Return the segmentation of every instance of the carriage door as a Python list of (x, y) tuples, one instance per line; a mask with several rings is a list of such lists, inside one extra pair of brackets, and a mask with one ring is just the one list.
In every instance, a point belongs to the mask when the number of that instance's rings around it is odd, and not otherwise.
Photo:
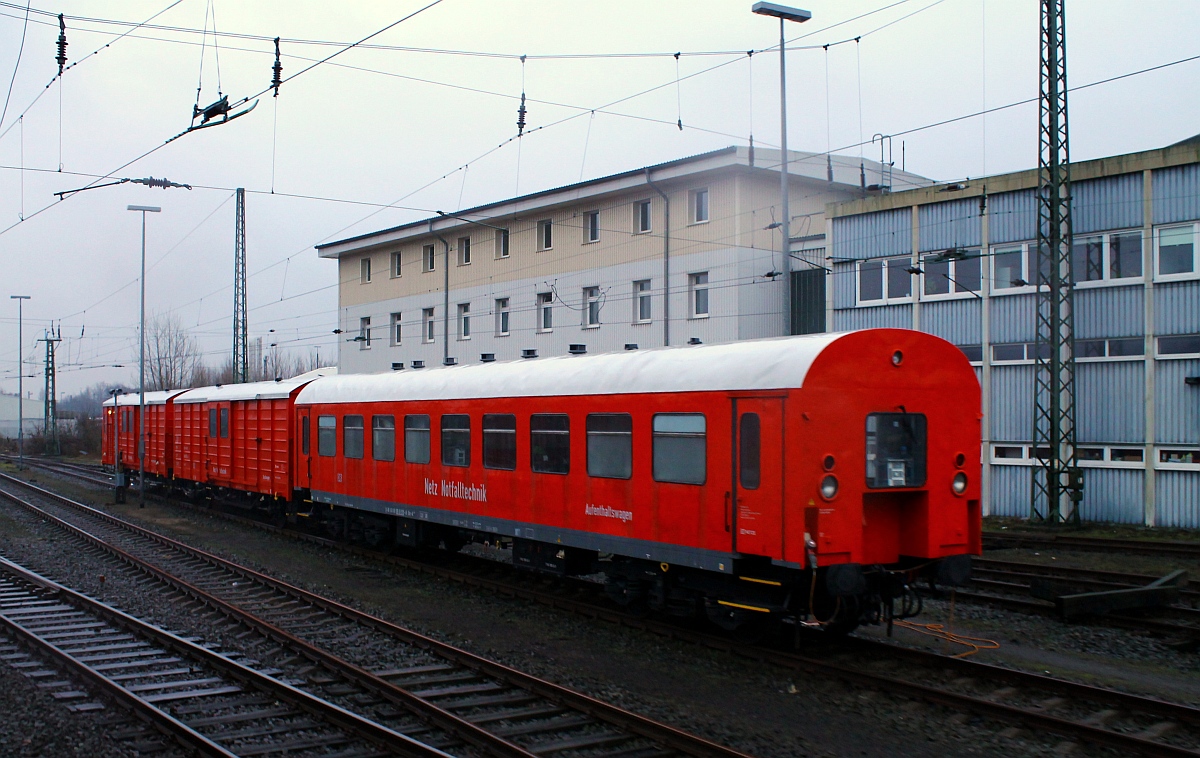
[(734, 398), (733, 490), (734, 494), (733, 523), (735, 552), (783, 558), (783, 505), (784, 501), (783, 470), (784, 449), (783, 442), (783, 397)]
[(313, 437), (314, 433), (311, 423), (310, 408), (304, 408), (299, 411), (299, 428), (300, 432), (299, 457), (296, 463), (296, 487), (303, 488), (311, 488), (312, 473)]

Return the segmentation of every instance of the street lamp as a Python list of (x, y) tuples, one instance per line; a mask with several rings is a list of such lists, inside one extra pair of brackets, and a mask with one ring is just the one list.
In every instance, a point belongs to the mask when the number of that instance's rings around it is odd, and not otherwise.
[(780, 25), (780, 65), (781, 167), (782, 248), (783, 276), (784, 280), (783, 301), (785, 336), (793, 333), (791, 294), (790, 223), (788, 167), (786, 79), (784, 21), (802, 23), (811, 19), (811, 12), (770, 2), (757, 2), (752, 7), (752, 13), (779, 18)]
[(23, 345), (23, 301), (31, 298), (31, 296), (13, 295), (9, 297), (18, 301), (18, 325), (18, 396), (17, 400), (18, 414), (18, 447), (19, 459), (18, 468), (24, 470), (23, 453)]
[(145, 260), (146, 238), (146, 212), (161, 213), (161, 207), (136, 205), (128, 205), (126, 210), (142, 212), (141, 245), (140, 301), (139, 338), (140, 345), (139, 356), (139, 422), (138, 445), (139, 469), (139, 507), (144, 509), (144, 492), (145, 488), (144, 475), (145, 441), (145, 337)]

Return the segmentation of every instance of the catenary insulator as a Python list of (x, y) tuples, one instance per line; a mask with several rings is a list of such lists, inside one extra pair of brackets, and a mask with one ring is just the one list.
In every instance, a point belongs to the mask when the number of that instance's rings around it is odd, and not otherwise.
[(64, 71), (64, 67), (67, 61), (66, 49), (68, 45), (65, 33), (65, 22), (64, 15), (60, 13), (58, 17), (60, 32), (57, 42), (57, 55), (55, 59), (58, 65), (60, 77)]
[(275, 60), (272, 68), (273, 74), (271, 85), (274, 90), (274, 97), (277, 97), (279, 93), (279, 88), (282, 83), (281, 77), (282, 67), (280, 57), (280, 37), (274, 38), (275, 52)]

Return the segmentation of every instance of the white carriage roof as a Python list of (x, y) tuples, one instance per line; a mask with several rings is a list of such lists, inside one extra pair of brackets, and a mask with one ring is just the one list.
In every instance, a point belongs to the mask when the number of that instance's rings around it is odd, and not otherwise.
[(337, 374), (335, 368), (325, 368), (309, 372), (290, 379), (278, 381), (267, 381), (202, 387), (186, 391), (175, 399), (176, 404), (189, 404), (209, 402), (281, 399), (289, 397), (292, 392), (319, 377)]
[(435, 368), (322, 378), (306, 386), (297, 397), (298, 404), (512, 397), (736, 390), (769, 390), (800, 387), (814, 360), (825, 348), (848, 333), (834, 333), (809, 336), (765, 339), (706, 346), (684, 346), (619, 352), (586, 356), (565, 356)]
[[(155, 391), (145, 392), (145, 405), (165, 405), (168, 400), (181, 394), (188, 390), (182, 389), (174, 389), (176, 390)], [(139, 394), (135, 391), (130, 393), (125, 393), (117, 396), (117, 405), (122, 407), (127, 406), (139, 406)], [(102, 402), (102, 406), (112, 407), (114, 399), (110, 398)]]

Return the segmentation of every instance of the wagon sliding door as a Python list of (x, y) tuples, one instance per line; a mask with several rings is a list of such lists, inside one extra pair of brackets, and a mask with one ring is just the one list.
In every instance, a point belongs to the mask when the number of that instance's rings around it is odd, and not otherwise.
[(733, 490), (734, 494), (733, 525), (735, 552), (783, 558), (783, 515), (784, 499), (783, 398), (734, 398)]

